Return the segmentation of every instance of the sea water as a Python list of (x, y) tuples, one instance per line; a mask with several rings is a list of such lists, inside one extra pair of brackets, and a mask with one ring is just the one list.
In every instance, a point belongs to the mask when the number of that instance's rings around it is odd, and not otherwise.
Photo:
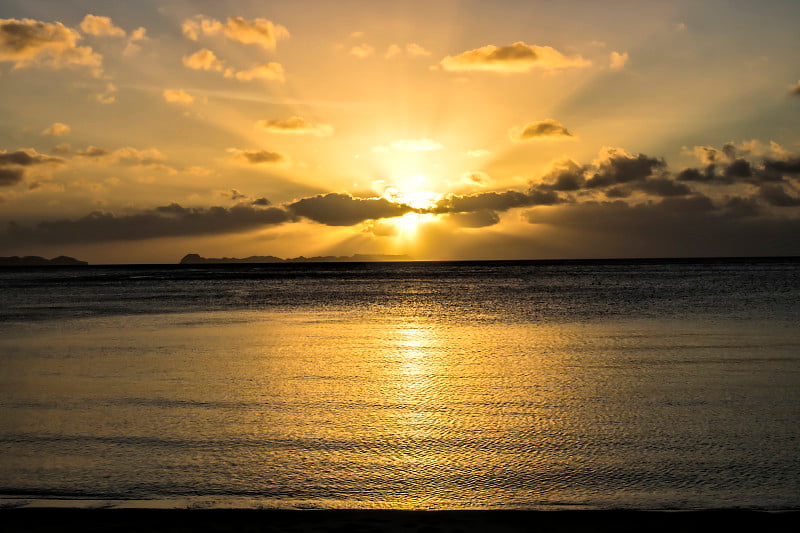
[(465, 509), (470, 508), (637, 508), (682, 509), (732, 507), (779, 509), (800, 507), (800, 261), (756, 259), (691, 261), (372, 263), (51, 268), (0, 270), (0, 504), (47, 503), (182, 506)]

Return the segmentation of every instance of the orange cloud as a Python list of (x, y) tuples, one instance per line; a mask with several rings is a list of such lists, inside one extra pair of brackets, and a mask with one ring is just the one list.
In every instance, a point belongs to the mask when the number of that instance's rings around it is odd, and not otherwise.
[[(236, 79), (243, 81), (262, 80), (277, 81), (281, 82), (285, 81), (285, 72), (283, 67), (281, 64), (274, 62), (270, 62), (265, 64), (257, 66), (249, 70), (236, 72), (235, 74), (229, 73), (237, 78)], [(226, 76), (230, 77), (227, 72)]]
[(66, 135), (70, 133), (71, 129), (68, 125), (62, 123), (56, 122), (41, 132), (43, 135), (56, 136), (61, 136)]
[(275, 50), (278, 40), (290, 37), (289, 31), (283, 26), (275, 24), (271, 21), (263, 18), (257, 18), (249, 21), (241, 17), (228, 17), (224, 24), (215, 19), (198, 15), (191, 19), (185, 20), (182, 24), (183, 35), (190, 40), (198, 40), (201, 35), (214, 35), (222, 33), (230, 40), (246, 44), (254, 44), (269, 50)]
[(91, 14), (87, 14), (80, 25), (81, 30), (87, 34), (98, 36), (126, 37), (126, 33), (122, 28), (115, 26), (110, 18), (103, 16), (96, 16)]
[(625, 66), (629, 58), (628, 52), (620, 53), (612, 51), (610, 55), (610, 70), (622, 70)]
[(190, 104), (194, 102), (194, 97), (186, 92), (182, 90), (174, 90), (168, 89), (163, 91), (163, 96), (164, 100), (171, 103)]
[(567, 56), (549, 46), (543, 46), (529, 45), (521, 41), (510, 45), (499, 47), (491, 45), (463, 52), (455, 56), (446, 56), (440, 63), (444, 70), (451, 71), (481, 71), (503, 73), (524, 73), (536, 68), (551, 70), (566, 68), (578, 68), (590, 66), (591, 62), (578, 55)]
[(365, 43), (352, 47), (349, 51), (350, 54), (360, 59), (363, 59), (370, 56), (374, 53), (374, 48), (368, 44)]
[(205, 70), (222, 71), (224, 64), (211, 50), (204, 48), (189, 56), (184, 56), (182, 61), (186, 67), (197, 70)]
[(30, 66), (44, 66), (52, 68), (60, 68), (78, 66), (92, 67), (94, 75), (101, 76), (102, 56), (94, 52), (91, 47), (76, 45), (81, 38), (79, 33), (58, 22), (52, 24), (30, 19), (0, 19), (0, 61), (13, 62), (15, 68)]

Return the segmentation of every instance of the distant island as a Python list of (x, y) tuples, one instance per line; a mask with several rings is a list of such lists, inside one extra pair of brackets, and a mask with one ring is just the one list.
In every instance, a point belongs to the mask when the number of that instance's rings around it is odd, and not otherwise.
[(240, 263), (300, 263), (323, 262), (375, 262), (398, 261), (408, 261), (411, 257), (404, 255), (357, 254), (349, 256), (323, 256), (307, 257), (301, 256), (294, 258), (285, 259), (273, 256), (252, 256), (244, 258), (206, 258), (196, 254), (188, 254), (181, 259), (180, 264), (217, 264)]
[(74, 258), (66, 256), (59, 256), (51, 259), (47, 259), (39, 256), (15, 256), (11, 257), (0, 257), (0, 266), (87, 266), (88, 262), (78, 260)]

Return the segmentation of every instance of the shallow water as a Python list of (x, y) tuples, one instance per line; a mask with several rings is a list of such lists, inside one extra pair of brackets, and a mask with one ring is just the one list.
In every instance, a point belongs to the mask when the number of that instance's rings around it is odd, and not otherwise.
[(450, 508), (628, 507), (632, 508), (799, 507), (800, 499), (800, 262), (743, 262), (585, 263), (512, 263), (235, 266), (210, 268), (101, 268), (0, 272), (3, 294), (0, 319), (0, 494), (11, 501), (61, 498), (228, 506)]

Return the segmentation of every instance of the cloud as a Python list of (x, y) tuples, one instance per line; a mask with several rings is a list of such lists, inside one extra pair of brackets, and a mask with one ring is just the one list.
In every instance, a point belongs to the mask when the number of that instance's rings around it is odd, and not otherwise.
[(593, 173), (587, 180), (585, 185), (589, 188), (595, 188), (643, 180), (651, 176), (657, 171), (666, 168), (665, 160), (647, 156), (643, 154), (632, 155), (620, 148), (614, 148), (604, 147), (601, 151), (599, 158), (593, 162), (595, 169)]
[(61, 136), (69, 134), (71, 129), (68, 125), (58, 122), (56, 122), (41, 132), (43, 135), (54, 136)]
[(205, 70), (222, 71), (224, 67), (224, 62), (217, 58), (217, 56), (210, 50), (204, 48), (191, 55), (183, 57), (182, 62), (186, 67), (197, 70)]
[(10, 152), (4, 150), (0, 150), (0, 166), (6, 166), (13, 165), (26, 167), (44, 164), (61, 164), (66, 163), (64, 159), (57, 157), (53, 157), (42, 154), (33, 149), (22, 149)]
[(490, 177), (487, 173), (480, 171), (471, 171), (462, 174), (459, 179), (459, 183), (467, 185), (475, 186), (484, 187), (488, 186), (491, 181)]
[(489, 150), (481, 149), (477, 149), (475, 150), (471, 150), (466, 153), (469, 157), (477, 158), (487, 156), (492, 154)]
[(676, 182), (668, 178), (653, 178), (647, 179), (637, 184), (636, 188), (641, 191), (654, 196), (667, 197), (686, 196), (692, 194), (693, 191), (685, 184)]
[(62, 143), (55, 146), (51, 149), (51, 153), (58, 155), (68, 155), (72, 152), (71, 146), (67, 143)]
[(423, 138), (419, 139), (415, 139), (399, 140), (391, 142), (388, 146), (382, 145), (373, 147), (373, 152), (386, 152), (392, 149), (400, 151), (408, 151), (412, 152), (421, 151), (434, 151), (442, 149), (443, 145), (429, 138)]
[(257, 18), (251, 21), (248, 21), (241, 17), (228, 17), (224, 29), (224, 34), (231, 40), (246, 44), (255, 44), (269, 50), (275, 50), (278, 39), (288, 38), (290, 35), (287, 29), (268, 20), (263, 18)]
[(101, 161), (104, 163), (110, 163), (119, 164), (127, 166), (146, 166), (161, 165), (166, 160), (166, 156), (156, 148), (139, 149), (132, 147), (124, 147), (113, 150), (102, 148), (95, 146), (90, 146), (85, 149), (76, 151), (75, 156), (90, 160)]
[[(392, 59), (401, 56), (403, 53), (403, 49), (399, 45), (395, 44), (391, 44), (387, 49), (383, 57), (387, 59)], [(352, 54), (352, 49), (351, 52)]]
[(0, 187), (9, 187), (17, 184), (23, 180), (24, 176), (24, 171), (22, 168), (4, 167), (0, 166)]
[(349, 51), (350, 55), (352, 55), (360, 59), (364, 59), (374, 54), (375, 48), (365, 43), (359, 45), (353, 46)]
[(500, 219), (499, 215), (494, 210), (485, 209), (477, 211), (465, 213), (454, 213), (449, 215), (449, 220), (459, 227), (474, 228), (479, 228), (491, 226), (499, 223)]
[(246, 150), (231, 149), (227, 150), (237, 159), (242, 160), (250, 164), (278, 164), (287, 162), (288, 160), (287, 156), (279, 152), (275, 152), (264, 150), (254, 150), (250, 151)]
[(126, 33), (122, 28), (115, 26), (109, 17), (101, 16), (96, 16), (91, 14), (87, 14), (80, 25), (81, 30), (87, 34), (98, 36), (125, 37)]
[(138, 42), (150, 40), (149, 39), (146, 34), (146, 29), (143, 27), (139, 27), (131, 33), (125, 48), (123, 51), (123, 55), (127, 56), (131, 56), (137, 54), (141, 49), (141, 45), (137, 44)]
[(186, 208), (174, 203), (130, 215), (116, 215), (112, 213), (95, 212), (80, 218), (41, 222), (29, 228), (14, 224), (10, 225), (1, 240), (6, 240), (9, 245), (18, 245), (56, 243), (85, 243), (138, 240), (179, 236), (224, 234), (284, 223), (291, 220), (291, 215), (282, 209), (273, 207), (264, 209), (248, 205), (239, 205), (231, 207)]
[(262, 80), (277, 81), (281, 82), (285, 81), (285, 75), (283, 66), (281, 64), (274, 62), (270, 62), (265, 64), (257, 66), (249, 70), (236, 72), (234, 76), (239, 80), (243, 81)]
[(0, 186), (5, 187), (13, 186), (21, 182), (25, 177), (26, 169), (34, 166), (51, 164), (56, 165), (64, 164), (66, 161), (59, 157), (54, 157), (41, 154), (33, 149), (21, 149), (11, 152), (0, 150)]
[(568, 158), (555, 162), (549, 172), (542, 177), (542, 182), (546, 188), (556, 191), (576, 191), (585, 187), (585, 175), (587, 168)]
[(104, 92), (95, 95), (95, 99), (99, 102), (103, 104), (110, 104), (115, 102), (116, 98), (115, 93), (119, 91), (113, 83), (109, 82), (106, 85)]
[(796, 96), (800, 96), (800, 80), (795, 84), (791, 85), (789, 91), (791, 95)]
[(759, 188), (759, 196), (763, 199), (770, 205), (778, 207), (793, 207), (800, 206), (800, 197), (793, 196), (789, 195), (781, 185), (765, 184)]
[(512, 190), (501, 192), (487, 192), (468, 195), (457, 195), (451, 194), (444, 197), (430, 211), (434, 213), (466, 213), (487, 210), (503, 212), (515, 208), (542, 205), (555, 205), (561, 203), (562, 199), (553, 191), (542, 190), (534, 188), (527, 192), (521, 192)]
[(612, 51), (610, 55), (610, 63), (609, 68), (612, 70), (622, 70), (628, 62), (629, 56), (628, 52), (621, 53), (615, 52), (617, 51)]
[[(728, 142), (720, 150), (707, 146), (695, 146), (692, 151), (704, 166), (700, 168), (693, 167), (685, 168), (677, 174), (677, 180), (702, 183), (710, 185), (729, 185), (740, 182), (756, 185), (771, 182), (785, 182), (789, 177), (800, 175), (800, 157), (785, 150), (778, 143), (771, 142), (768, 150), (763, 150), (759, 143), (751, 142), (736, 144)], [(762, 156), (760, 162), (751, 162), (744, 157), (758, 154)]]
[(102, 56), (94, 52), (91, 47), (76, 45), (81, 38), (78, 32), (65, 26), (60, 22), (48, 23), (30, 19), (0, 19), (0, 61), (13, 62), (16, 69), (31, 66), (43, 66), (53, 68), (59, 68), (80, 66), (93, 68), (93, 75), (101, 76)]
[(251, 20), (247, 20), (241, 17), (228, 17), (224, 24), (215, 19), (205, 17), (197, 14), (194, 18), (185, 20), (182, 24), (182, 31), (184, 36), (191, 40), (197, 41), (201, 35), (214, 35), (222, 33), (230, 40), (245, 44), (254, 44), (268, 50), (275, 50), (278, 40), (287, 38), (291, 35), (286, 28), (263, 18), (258, 18)]
[(222, 29), (222, 24), (217, 20), (206, 18), (201, 15), (197, 15), (192, 19), (185, 20), (182, 24), (182, 32), (185, 37), (196, 42), (198, 40), (201, 34), (212, 35), (219, 33)]
[(630, 205), (624, 202), (592, 202), (563, 206), (556, 209), (535, 208), (527, 213), (528, 222), (537, 225), (536, 234), (538, 247), (556, 250), (554, 257), (708, 257), (798, 255), (800, 248), (796, 236), (800, 230), (800, 219), (781, 216), (753, 216), (753, 203), (739, 199), (715, 204), (707, 197), (700, 196), (690, 199), (666, 199), (662, 201)]
[(463, 52), (455, 56), (448, 56), (441, 60), (440, 65), (447, 71), (481, 71), (501, 73), (524, 73), (536, 68), (550, 70), (587, 67), (592, 63), (578, 55), (565, 55), (550, 46), (543, 46), (529, 45), (521, 41), (510, 45), (499, 47), (491, 45)]
[(256, 126), (271, 133), (322, 136), (329, 136), (333, 134), (333, 128), (330, 124), (318, 123), (314, 124), (299, 116), (294, 116), (287, 119), (282, 119), (260, 120), (256, 122)]
[(413, 57), (426, 57), (431, 55), (431, 52), (420, 45), (415, 43), (409, 43), (404, 46), (396, 44), (391, 44), (387, 49), (384, 55), (385, 59), (391, 59), (402, 56)]
[(432, 55), (432, 53), (419, 44), (413, 43), (409, 43), (405, 45), (405, 50), (408, 55), (412, 57), (424, 57)]
[(356, 198), (348, 194), (336, 193), (332, 193), (308, 198), (305, 198), (288, 205), (287, 209), (298, 216), (302, 216), (323, 224), (331, 226), (347, 226), (370, 220), (397, 217), (415, 210), (410, 206), (391, 202), (384, 198)]
[(265, 64), (258, 65), (248, 70), (238, 71), (238, 72), (231, 68), (226, 68), (224, 61), (218, 58), (214, 52), (208, 49), (204, 48), (188, 56), (184, 56), (182, 60), (184, 65), (189, 68), (197, 70), (214, 71), (223, 73), (225, 77), (230, 78), (234, 77), (241, 81), (265, 80), (282, 82), (285, 81), (285, 73), (282, 65), (275, 62), (269, 62)]
[(182, 90), (165, 89), (162, 94), (165, 101), (171, 103), (190, 104), (194, 102), (195, 98), (188, 93)]
[(517, 142), (521, 142), (542, 139), (554, 139), (566, 137), (573, 137), (571, 133), (561, 124), (557, 121), (553, 119), (548, 119), (541, 121), (528, 123), (521, 127), (512, 128), (509, 132), (511, 139)]

